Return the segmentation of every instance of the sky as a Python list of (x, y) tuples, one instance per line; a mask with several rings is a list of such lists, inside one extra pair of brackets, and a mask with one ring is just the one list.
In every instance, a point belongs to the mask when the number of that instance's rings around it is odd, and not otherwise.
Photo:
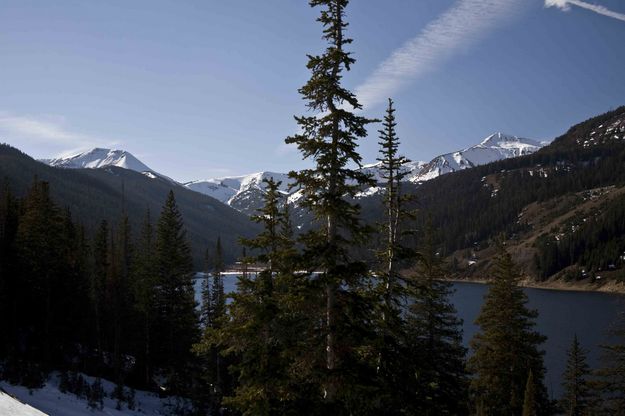
[[(284, 138), (298, 131), (293, 115), (309, 114), (297, 90), (307, 81), (306, 54), (320, 54), (325, 47), (316, 18), (318, 13), (303, 0), (132, 0), (85, 1), (81, 0), (0, 0), (0, 142), (8, 143), (36, 158), (49, 158), (95, 147), (126, 149), (155, 170), (180, 181), (186, 181), (264, 171), (284, 172), (307, 166), (295, 148), (284, 145)], [(366, 116), (382, 118), (388, 96), (394, 98), (403, 154), (413, 160), (429, 160), (436, 155), (468, 147), (497, 131), (547, 142), (564, 133), (573, 124), (625, 104), (625, 3), (621, 0), (353, 0), (347, 9), (348, 35), (355, 40), (349, 47), (357, 63), (344, 76), (344, 85), (357, 93)], [(378, 153), (377, 126), (371, 126), (370, 135), (359, 144), (365, 163), (374, 161)]]

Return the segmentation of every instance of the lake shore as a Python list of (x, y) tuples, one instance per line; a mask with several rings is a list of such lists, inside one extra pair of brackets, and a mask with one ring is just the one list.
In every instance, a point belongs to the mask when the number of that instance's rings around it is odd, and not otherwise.
[[(601, 284), (586, 282), (569, 282), (561, 280), (549, 280), (542, 282), (538, 282), (532, 279), (527, 278), (520, 281), (520, 286), (530, 288), (550, 290), (565, 291), (590, 292), (596, 292), (625, 295), (625, 284), (617, 282), (609, 281)], [(485, 279), (467, 278), (448, 278), (447, 281), (462, 283), (469, 283), (488, 284), (489, 281)]]

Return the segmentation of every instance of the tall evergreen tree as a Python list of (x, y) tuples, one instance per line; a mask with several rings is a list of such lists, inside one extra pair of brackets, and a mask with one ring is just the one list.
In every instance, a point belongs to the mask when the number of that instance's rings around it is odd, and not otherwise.
[[(63, 232), (57, 237), (61, 240), (63, 269), (55, 299), (59, 304), (59, 332), (60, 338), (59, 342), (63, 347), (65, 357), (85, 357), (80, 352), (85, 350), (84, 346), (91, 345), (91, 314), (89, 268), (91, 254), (89, 244), (85, 234), (84, 227), (74, 222), (70, 209), (66, 208), (62, 222)], [(60, 365), (72, 365), (72, 360), (68, 363), (64, 362)]]
[(99, 377), (101, 374), (104, 354), (105, 340), (104, 328), (106, 297), (105, 299), (106, 279), (109, 268), (109, 229), (107, 221), (102, 221), (95, 235), (93, 243), (93, 263), (91, 272), (90, 285), (91, 305), (92, 303), (94, 322), (93, 326), (94, 332), (94, 344), (98, 357), (97, 370)]
[(155, 306), (157, 287), (157, 270), (155, 260), (155, 248), (154, 233), (150, 211), (148, 208), (146, 212), (134, 255), (132, 270), (133, 292), (134, 290), (135, 307), (139, 313), (141, 321), (141, 344), (140, 365), (143, 370), (143, 381), (146, 386), (151, 386), (153, 377), (152, 356), (153, 344), (152, 335), (155, 317), (157, 312)]
[(264, 229), (256, 238), (242, 240), (244, 244), (259, 254), (253, 259), (266, 267), (255, 278), (240, 275), (238, 283), (238, 291), (232, 295), (232, 302), (229, 307), (229, 318), (218, 331), (209, 332), (207, 340), (223, 347), (230, 357), (236, 357), (236, 362), (232, 367), (237, 377), (238, 383), (233, 395), (225, 399), (226, 403), (234, 407), (246, 415), (262, 415), (285, 414), (293, 411), (293, 399), (288, 390), (289, 378), (283, 362), (283, 346), (282, 338), (286, 329), (281, 327), (281, 308), (277, 301), (276, 291), (281, 289), (275, 285), (281, 280), (279, 275), (282, 271), (281, 234), (282, 213), (279, 208), (281, 196), (279, 190), (280, 183), (271, 178), (265, 180), (264, 206), (251, 220), (263, 224)]
[(408, 296), (407, 327), (407, 350), (401, 358), (408, 373), (404, 387), (408, 389), (404, 393), (413, 411), (423, 415), (455, 415), (467, 413), (468, 397), (468, 379), (465, 368), (466, 350), (462, 344), (462, 323), (449, 299), (452, 292), (451, 284), (443, 280), (445, 276), (441, 259), (434, 243), (434, 232), (428, 222), (423, 242), (417, 253), (417, 263), (416, 272), (408, 278), (407, 284)]
[(526, 307), (527, 297), (518, 284), (519, 276), (510, 256), (501, 244), (489, 290), (475, 324), (480, 325), (480, 330), (471, 341), (471, 346), (474, 352), (469, 361), (469, 370), (474, 373), (471, 383), (471, 392), (476, 403), (482, 403), (487, 414), (492, 415), (501, 415), (520, 414), (523, 408), (524, 394), (528, 376), (531, 369), (534, 378), (536, 411), (538, 415), (549, 414), (549, 405), (545, 387), (543, 383), (544, 376), (543, 353), (539, 348), (546, 338), (534, 330), (537, 312)]
[(393, 102), (390, 98), (383, 125), (383, 129), (379, 130), (380, 136), (380, 155), (377, 159), (380, 163), (381, 180), (385, 182), (385, 191), (383, 198), (385, 216), (384, 221), (380, 223), (381, 233), (384, 237), (384, 241), (378, 253), (377, 295), (380, 299), (375, 324), (379, 333), (376, 347), (378, 351), (377, 373), (380, 389), (379, 393), (379, 413), (395, 414), (409, 407), (405, 392), (411, 391), (411, 387), (397, 389), (398, 385), (406, 386), (406, 379), (411, 377), (404, 370), (408, 367), (405, 359), (409, 356), (407, 334), (408, 325), (405, 319), (405, 309), (407, 301), (406, 285), (398, 271), (400, 262), (405, 263), (408, 251), (402, 244), (401, 226), (412, 217), (400, 206), (405, 198), (400, 191), (400, 181), (402, 177), (403, 165), (408, 160), (399, 155), (399, 139), (395, 132), (396, 123), (394, 113)]
[(188, 377), (185, 377), (191, 357), (191, 348), (198, 338), (198, 318), (195, 308), (193, 281), (193, 265), (182, 217), (176, 203), (173, 191), (170, 191), (160, 216), (157, 226), (155, 248), (155, 258), (157, 269), (157, 285), (156, 298), (158, 329), (158, 333), (154, 334), (157, 338), (155, 344), (158, 348), (154, 355), (158, 354), (158, 360), (168, 379), (169, 387), (175, 392), (188, 383)]
[(380, 136), (380, 157), (379, 157), (381, 177), (385, 182), (386, 191), (383, 198), (385, 206), (386, 220), (384, 227), (386, 231), (386, 245), (383, 255), (383, 259), (386, 264), (386, 303), (388, 304), (393, 293), (392, 288), (398, 286), (395, 281), (396, 258), (399, 250), (400, 228), (402, 217), (402, 196), (400, 192), (401, 181), (405, 176), (404, 165), (410, 161), (399, 154), (400, 141), (396, 134), (395, 110), (392, 99), (389, 98), (386, 113), (383, 124), (383, 129), (379, 130)]
[(617, 325), (611, 332), (616, 341), (612, 344), (601, 346), (603, 353), (602, 359), (603, 363), (598, 373), (600, 378), (599, 383), (600, 391), (603, 397), (606, 414), (617, 416), (621, 416), (625, 415), (625, 315), (621, 315), (620, 321)]
[(401, 203), (405, 198), (401, 195), (400, 188), (401, 181), (405, 175), (403, 171), (403, 166), (409, 160), (399, 154), (399, 139), (396, 135), (395, 128), (397, 124), (395, 120), (393, 101), (389, 98), (388, 104), (382, 130), (379, 130), (380, 136), (380, 157), (376, 160), (380, 162), (381, 179), (385, 181), (385, 193), (383, 197), (386, 217), (382, 227), (386, 236), (384, 247), (378, 255), (383, 266), (380, 274), (382, 287), (383, 306), (382, 311), (382, 321), (386, 322), (391, 319), (391, 315), (395, 315), (395, 320), (400, 314), (401, 304), (405, 296), (404, 287), (400, 281), (401, 277), (397, 271), (397, 263), (405, 249), (401, 244), (401, 233), (400, 226), (410, 217), (402, 208)]
[[(325, 300), (323, 314), (325, 321), (322, 332), (325, 336), (325, 370), (321, 376), (326, 403), (349, 400), (355, 406), (364, 403), (357, 398), (356, 390), (363, 386), (357, 381), (362, 376), (353, 371), (358, 365), (354, 360), (363, 364), (362, 358), (368, 356), (363, 349), (366, 342), (361, 331), (367, 307), (360, 302), (367, 266), (350, 258), (350, 250), (366, 231), (359, 221), (359, 206), (348, 200), (356, 194), (360, 184), (371, 183), (368, 176), (349, 165), (361, 165), (361, 157), (357, 151), (357, 141), (367, 136), (366, 126), (373, 121), (349, 111), (362, 108), (355, 95), (342, 86), (343, 71), (349, 70), (355, 60), (344, 47), (353, 41), (345, 36), (345, 9), (349, 0), (310, 0), (310, 6), (322, 8), (318, 21), (324, 26), (323, 37), (329, 45), (322, 55), (309, 55), (308, 67), (312, 73), (311, 78), (299, 91), (315, 115), (295, 117), (302, 133), (286, 138), (287, 143), (296, 144), (305, 159), (311, 159), (316, 163), (313, 168), (290, 174), (303, 194), (302, 205), (313, 212), (321, 228), (304, 236), (303, 241), (306, 247), (310, 270), (320, 270), (318, 290), (322, 290)], [(317, 339), (310, 344), (317, 345), (321, 340)]]
[(30, 324), (34, 324), (35, 331), (32, 338), (28, 342), (29, 346), (42, 354), (31, 358), (39, 359), (48, 367), (52, 362), (52, 350), (56, 342), (54, 325), (57, 321), (58, 304), (56, 293), (59, 288), (63, 287), (61, 279), (63, 268), (62, 240), (58, 237), (63, 235), (63, 219), (59, 210), (50, 198), (49, 187), (48, 183), (36, 180), (23, 202), (23, 213), (20, 219), (16, 237), (17, 241), (16, 245), (21, 265), (24, 285), (20, 291), (27, 297), (20, 300), (20, 316), (32, 321), (24, 323), (23, 328), (29, 328)]
[(561, 400), (560, 404), (562, 408), (567, 416), (583, 416), (591, 414), (591, 410), (596, 404), (596, 399), (593, 394), (590, 379), (591, 370), (587, 362), (586, 352), (581, 346), (575, 334), (570, 348), (567, 353), (567, 361), (562, 383), (564, 394)]
[(114, 378), (120, 386), (123, 382), (123, 351), (128, 349), (125, 341), (130, 315), (130, 270), (132, 261), (131, 237), (129, 218), (123, 214), (116, 232), (111, 231), (110, 259), (107, 286), (107, 298), (110, 312), (107, 316), (110, 323), (112, 362)]
[(212, 276), (212, 284), (210, 290), (210, 296), (209, 303), (210, 307), (207, 319), (207, 325), (213, 327), (217, 327), (225, 314), (226, 303), (223, 279), (223, 275), (225, 268), (223, 250), (220, 237), (218, 237), (215, 248), (214, 261), (214, 266)]
[(205, 251), (204, 260), (204, 273), (201, 285), (201, 304), (200, 321), (203, 326), (209, 325), (211, 314), (212, 309), (211, 296), (211, 287), (210, 283), (211, 273), (211, 261), (208, 247)]

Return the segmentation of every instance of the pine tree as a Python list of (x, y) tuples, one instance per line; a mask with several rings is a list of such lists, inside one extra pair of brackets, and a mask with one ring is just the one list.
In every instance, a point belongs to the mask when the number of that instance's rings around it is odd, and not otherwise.
[(185, 374), (191, 358), (191, 347), (198, 339), (198, 318), (195, 308), (192, 258), (187, 240), (182, 217), (176, 203), (173, 191), (170, 191), (160, 216), (157, 226), (155, 248), (155, 258), (157, 269), (157, 288), (156, 297), (158, 333), (154, 334), (156, 338), (155, 343), (158, 349), (153, 356), (157, 355), (158, 361), (168, 378), (168, 385), (174, 392), (178, 390), (189, 381)]
[[(223, 273), (225, 269), (222, 246), (220, 237), (218, 237), (215, 247), (214, 261), (215, 263), (212, 275), (212, 284), (210, 290), (210, 310), (207, 321), (207, 330), (220, 330), (226, 319), (226, 301), (223, 280)], [(209, 359), (208, 370), (214, 398), (213, 403), (220, 403), (224, 395), (228, 393), (228, 362), (223, 359), (220, 349), (216, 346), (211, 346), (208, 351)]]
[(589, 379), (591, 372), (589, 365), (587, 363), (586, 352), (581, 346), (576, 335), (575, 335), (571, 346), (567, 353), (567, 362), (562, 384), (564, 390), (564, 394), (560, 403), (562, 408), (567, 416), (583, 416), (588, 414), (595, 404), (596, 400), (592, 392), (592, 387)]
[(220, 237), (218, 237), (215, 248), (214, 262), (215, 262), (212, 275), (212, 285), (210, 289), (210, 302), (209, 300), (210, 310), (207, 319), (207, 326), (216, 327), (219, 325), (225, 314), (225, 307), (226, 303), (223, 280), (223, 274), (225, 270), (225, 267), (223, 255), (223, 250)]
[[(62, 234), (57, 237), (61, 240), (63, 269), (55, 299), (59, 305), (59, 342), (62, 346), (65, 357), (81, 356), (81, 351), (85, 351), (84, 346), (90, 346), (92, 340), (91, 326), (92, 322), (90, 296), (89, 266), (91, 254), (84, 227), (74, 222), (70, 209), (66, 208), (62, 226), (63, 230)], [(73, 360), (69, 360), (71, 366)]]
[(110, 312), (108, 316), (111, 326), (112, 349), (113, 357), (112, 361), (114, 377), (120, 387), (123, 383), (123, 351), (127, 349), (126, 343), (128, 323), (130, 319), (130, 270), (132, 262), (131, 231), (128, 216), (123, 213), (116, 233), (112, 231), (109, 259), (110, 259), (107, 287)]
[(405, 176), (404, 165), (410, 161), (399, 154), (399, 147), (400, 143), (395, 130), (397, 124), (395, 120), (393, 101), (389, 98), (383, 125), (384, 129), (379, 130), (380, 136), (381, 156), (377, 159), (380, 163), (381, 179), (385, 180), (386, 190), (383, 198), (386, 211), (386, 247), (383, 255), (386, 265), (387, 304), (392, 296), (392, 287), (398, 286), (395, 282), (396, 259), (399, 249), (398, 245), (400, 238), (400, 223), (405, 215), (401, 208), (402, 197), (400, 190), (401, 181)]
[(380, 136), (381, 156), (377, 159), (380, 163), (381, 178), (385, 181), (386, 191), (383, 198), (386, 216), (386, 220), (382, 225), (386, 235), (385, 246), (378, 256), (382, 264), (382, 269), (380, 274), (383, 294), (383, 304), (382, 317), (385, 322), (390, 315), (399, 316), (401, 303), (404, 297), (403, 286), (400, 281), (401, 277), (397, 272), (398, 257), (405, 251), (401, 244), (401, 223), (411, 216), (401, 208), (401, 204), (405, 198), (401, 195), (400, 188), (401, 181), (404, 176), (403, 165), (409, 161), (398, 153), (400, 143), (395, 131), (396, 123), (394, 113), (393, 102), (389, 97), (389, 103), (383, 125), (385, 129), (379, 130)]
[(155, 300), (157, 288), (157, 270), (155, 260), (154, 233), (150, 211), (148, 208), (146, 212), (134, 255), (132, 271), (132, 275), (135, 303), (135, 307), (139, 313), (142, 322), (140, 323), (142, 340), (141, 357), (140, 362), (143, 369), (143, 381), (147, 387), (152, 384), (152, 355), (153, 343), (152, 336), (154, 321), (157, 312), (155, 306)]
[[(311, 159), (316, 163), (313, 168), (290, 174), (303, 194), (302, 205), (312, 211), (322, 228), (303, 237), (310, 270), (320, 270), (318, 290), (324, 295), (325, 370), (321, 376), (326, 403), (349, 398), (352, 405), (360, 405), (364, 402), (356, 398), (356, 389), (367, 388), (356, 381), (363, 376), (356, 369), (369, 354), (365, 352), (363, 333), (355, 334), (366, 318), (361, 315), (367, 312), (361, 301), (362, 288), (367, 271), (367, 266), (350, 258), (350, 248), (363, 237), (365, 229), (359, 222), (359, 206), (349, 201), (363, 183), (371, 183), (370, 178), (360, 171), (350, 168), (350, 164), (361, 165), (361, 157), (357, 151), (357, 141), (367, 136), (366, 126), (373, 121), (354, 114), (350, 109), (361, 109), (356, 96), (342, 86), (342, 72), (349, 69), (356, 60), (343, 48), (353, 41), (345, 36), (346, 23), (344, 19), (348, 0), (310, 0), (311, 7), (323, 7), (318, 21), (324, 26), (323, 37), (329, 44), (323, 55), (309, 55), (308, 67), (312, 73), (310, 80), (299, 90), (309, 109), (318, 113), (312, 116), (295, 117), (302, 133), (286, 138), (287, 143), (296, 144), (305, 159)], [(316, 346), (321, 340), (310, 341)]]
[(208, 333), (207, 341), (219, 344), (232, 357), (236, 357), (236, 362), (232, 367), (237, 376), (238, 384), (232, 396), (225, 399), (225, 403), (236, 408), (244, 415), (262, 415), (285, 414), (289, 408), (292, 398), (285, 394), (285, 386), (289, 381), (281, 360), (282, 345), (281, 340), (284, 329), (280, 328), (280, 306), (276, 301), (275, 286), (277, 275), (281, 269), (280, 242), (280, 227), (282, 219), (279, 207), (281, 196), (278, 189), (281, 183), (271, 179), (265, 179), (264, 207), (251, 220), (264, 225), (264, 230), (255, 238), (242, 240), (243, 244), (259, 253), (253, 260), (267, 266), (254, 278), (246, 276), (239, 276), (237, 293), (232, 295), (232, 302), (229, 307), (229, 318), (222, 328)]
[(622, 315), (619, 322), (615, 328), (611, 331), (611, 335), (618, 341), (609, 345), (602, 345), (603, 354), (602, 356), (603, 364), (598, 373), (600, 378), (599, 383), (599, 387), (603, 397), (605, 410), (608, 414), (616, 416), (621, 416), (625, 415), (625, 315)]
[[(100, 367), (103, 363), (105, 341), (104, 328), (105, 307), (106, 301), (105, 297), (106, 283), (106, 278), (109, 268), (109, 229), (107, 221), (102, 221), (95, 235), (93, 245), (93, 263), (90, 282), (90, 287), (91, 303), (93, 308), (94, 326), (94, 343), (98, 358), (97, 366)], [(101, 375), (101, 370), (98, 370), (98, 375)]]
[(537, 312), (526, 308), (527, 297), (518, 285), (519, 278), (509, 254), (500, 246), (500, 253), (497, 259), (489, 291), (476, 322), (480, 326), (480, 330), (470, 342), (474, 353), (469, 360), (469, 370), (474, 373), (471, 383), (471, 392), (476, 403), (482, 402), (486, 413), (494, 415), (520, 414), (522, 412), (524, 393), (528, 375), (531, 369), (534, 378), (536, 411), (537, 415), (548, 414), (549, 408), (546, 391), (543, 382), (544, 375), (543, 352), (538, 349), (546, 338), (534, 330)]
[(212, 311), (211, 296), (210, 278), (211, 274), (211, 261), (208, 247), (205, 251), (204, 260), (204, 273), (201, 285), (201, 305), (200, 320), (201, 324), (205, 327), (209, 324)]
[(399, 364), (405, 367), (402, 372), (406, 381), (402, 383), (405, 396), (413, 411), (423, 415), (454, 415), (467, 413), (468, 391), (468, 380), (465, 368), (466, 350), (462, 344), (462, 323), (449, 299), (452, 290), (450, 283), (442, 280), (445, 276), (441, 260), (434, 244), (434, 233), (428, 222), (423, 241), (418, 251), (416, 272), (408, 278), (407, 284), (408, 296), (407, 329), (407, 341), (408, 347)]
[(59, 210), (50, 198), (49, 183), (36, 180), (23, 202), (23, 213), (20, 219), (17, 231), (16, 244), (24, 278), (22, 292), (27, 297), (20, 300), (20, 317), (25, 317), (24, 328), (32, 324), (39, 339), (31, 339), (29, 347), (41, 353), (38, 357), (30, 357), (48, 366), (52, 364), (52, 350), (56, 343), (54, 325), (57, 321), (58, 304), (56, 295), (57, 289), (62, 286), (61, 276), (63, 269), (63, 248), (59, 236), (63, 235), (63, 219)]
[(407, 367), (406, 358), (409, 357), (407, 334), (408, 324), (405, 319), (405, 308), (407, 301), (407, 291), (401, 275), (398, 271), (398, 263), (407, 261), (408, 251), (402, 244), (402, 224), (413, 218), (411, 214), (402, 209), (402, 203), (406, 198), (400, 191), (400, 181), (403, 176), (403, 166), (408, 160), (399, 154), (399, 140), (395, 131), (396, 124), (394, 114), (393, 101), (390, 99), (380, 136), (380, 155), (378, 159), (381, 179), (385, 182), (385, 192), (382, 199), (387, 217), (380, 223), (381, 235), (385, 236), (383, 245), (377, 255), (379, 263), (377, 277), (377, 294), (380, 299), (375, 323), (379, 333), (377, 344), (378, 355), (377, 372), (380, 387), (379, 412), (387, 414), (397, 413), (408, 408), (405, 391), (411, 391), (411, 386), (405, 389), (396, 387), (399, 385), (406, 386), (406, 381), (410, 378), (410, 371), (405, 371)]

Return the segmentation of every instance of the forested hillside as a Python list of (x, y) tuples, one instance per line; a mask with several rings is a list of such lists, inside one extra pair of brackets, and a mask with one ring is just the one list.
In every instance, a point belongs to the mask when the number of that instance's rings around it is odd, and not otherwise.
[(196, 265), (201, 268), (205, 250), (215, 245), (217, 238), (221, 237), (227, 260), (232, 261), (240, 255), (238, 241), (239, 237), (252, 235), (256, 228), (248, 217), (210, 197), (200, 194), (161, 178), (151, 178), (142, 174), (126, 169), (110, 167), (103, 169), (74, 169), (52, 168), (29, 157), (18, 150), (7, 145), (0, 145), (0, 181), (17, 196), (24, 196), (36, 178), (49, 183), (51, 196), (56, 203), (63, 208), (69, 208), (77, 221), (85, 226), (88, 234), (92, 234), (102, 220), (116, 221), (123, 209), (127, 212), (131, 224), (138, 227), (148, 209), (154, 214), (158, 212), (169, 191), (173, 188), (184, 218)]
[[(608, 267), (615, 270), (623, 266), (625, 222), (623, 212), (624, 197), (609, 198), (593, 210), (592, 215), (578, 212), (578, 223), (569, 223), (567, 231), (559, 227), (545, 229), (524, 212), (531, 211), (532, 204), (541, 203), (543, 212), (550, 206), (561, 205), (553, 215), (561, 216), (576, 209), (586, 201), (583, 193), (606, 187), (621, 187), (625, 185), (625, 106), (590, 119), (575, 126), (548, 146), (531, 155), (501, 161), (446, 175), (413, 187), (405, 186), (405, 191), (415, 195), (420, 210), (429, 214), (435, 228), (439, 229), (446, 256), (453, 254), (460, 266), (482, 259), (478, 251), (491, 245), (493, 240), (503, 233), (511, 243), (529, 243), (530, 252), (515, 258), (530, 275), (543, 280), (572, 265), (577, 265), (580, 269), (599, 271)], [(382, 213), (379, 198), (370, 198), (362, 201), (367, 219), (374, 222)], [(563, 205), (557, 203), (561, 198), (578, 194)], [(472, 269), (465, 267), (463, 272), (472, 275)], [(540, 238), (536, 240), (534, 233), (540, 234)]]

